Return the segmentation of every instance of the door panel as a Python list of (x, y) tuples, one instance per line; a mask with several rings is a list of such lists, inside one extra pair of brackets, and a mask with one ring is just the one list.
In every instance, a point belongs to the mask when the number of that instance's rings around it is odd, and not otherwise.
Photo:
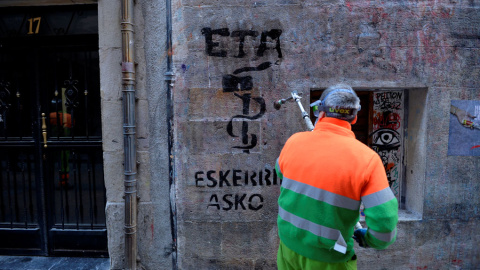
[(0, 253), (16, 255), (24, 254), (29, 255), (46, 255), (46, 243), (45, 239), (46, 225), (44, 211), (42, 180), (42, 169), (43, 165), (38, 145), (38, 131), (38, 119), (34, 110), (38, 105), (35, 92), (34, 54), (31, 49), (23, 49), (19, 46), (7, 45), (2, 41), (0, 51), (0, 184), (1, 188), (0, 203), (0, 237), (6, 241), (0, 241)]
[[(66, 7), (32, 8), (0, 10), (0, 15), (8, 12), (9, 21), (0, 21), (0, 185), (2, 189), (0, 196), (0, 240), (0, 254), (52, 255), (57, 256), (107, 256), (107, 249), (105, 211), (106, 196), (104, 187), (100, 108), (98, 35), (86, 26), (96, 22), (96, 6), (83, 5)], [(20, 25), (17, 32), (12, 32), (14, 22)], [(57, 29), (55, 23), (61, 26)]]
[(0, 234), (2, 241), (0, 241), (0, 252), (5, 251), (9, 254), (42, 254), (43, 240), (38, 218), (39, 214), (42, 210), (38, 203), (38, 192), (35, 173), (37, 165), (34, 158), (33, 147), (17, 146), (1, 147), (0, 164)]
[(105, 223), (104, 208), (104, 202), (105, 196), (103, 189), (102, 157), (98, 151), (94, 151), (89, 147), (72, 147), (67, 150), (63, 147), (56, 149), (49, 149), (48, 157), (53, 164), (47, 174), (48, 182), (51, 186), (49, 188), (53, 193), (50, 201), (52, 205), (52, 227), (58, 229), (78, 229), (82, 228), (95, 229), (103, 228)]
[(49, 233), (51, 248), (55, 255), (62, 255), (77, 251), (87, 252), (92, 255), (101, 255), (106, 251), (105, 209), (105, 191), (103, 181), (103, 170), (101, 149), (95, 149), (96, 146), (87, 145), (81, 146), (63, 146), (48, 145), (47, 163), (53, 164), (46, 173), (46, 181), (50, 187), (46, 189), (50, 192), (49, 209)]

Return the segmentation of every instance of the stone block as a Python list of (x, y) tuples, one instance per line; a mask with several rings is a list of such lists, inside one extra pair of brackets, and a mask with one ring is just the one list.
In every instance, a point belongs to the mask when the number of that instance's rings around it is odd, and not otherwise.
[(103, 156), (104, 158), (104, 174), (106, 191), (107, 197), (107, 201), (113, 203), (118, 203), (123, 201), (124, 189), (124, 177), (123, 156), (123, 152), (104, 152)]
[(98, 15), (100, 19), (99, 22), (99, 48), (121, 48), (122, 44), (122, 40), (120, 27), (121, 17), (121, 4), (122, 2), (110, 0), (98, 2)]

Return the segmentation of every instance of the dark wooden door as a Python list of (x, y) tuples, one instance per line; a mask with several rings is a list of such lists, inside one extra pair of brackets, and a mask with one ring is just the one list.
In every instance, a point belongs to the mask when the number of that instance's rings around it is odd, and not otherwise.
[(107, 256), (107, 241), (105, 219), (105, 189), (103, 175), (102, 136), (101, 131), (97, 15), (96, 6), (83, 5), (70, 7), (14, 8), (0, 9), (0, 210), (0, 254), (11, 254), (70, 256)]

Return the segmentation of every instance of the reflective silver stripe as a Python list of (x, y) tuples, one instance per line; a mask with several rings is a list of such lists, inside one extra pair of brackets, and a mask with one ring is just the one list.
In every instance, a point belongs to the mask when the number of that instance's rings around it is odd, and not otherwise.
[(370, 234), (374, 236), (376, 238), (380, 240), (385, 242), (389, 242), (393, 240), (396, 234), (397, 229), (395, 227), (394, 231), (393, 231), (389, 233), (382, 233), (374, 231), (371, 229), (368, 230)]
[(335, 240), (336, 242), (334, 249), (340, 252), (345, 254), (346, 252), (347, 245), (342, 235), (339, 230), (334, 229), (323, 226), (297, 216), (284, 210), (283, 208), (279, 207), (279, 216), (284, 220), (290, 223), (296, 227), (310, 232), (318, 236), (332, 240)]
[(395, 198), (394, 194), (393, 193), (389, 187), (388, 187), (384, 189), (366, 196), (362, 197), (362, 201), (365, 207), (365, 208), (369, 208), (377, 206), (389, 201)]
[(325, 202), (329, 204), (334, 206), (352, 210), (358, 210), (360, 206), (360, 201), (359, 201), (321, 189), (293, 180), (283, 177), (282, 187), (291, 190), (295, 192), (309, 197), (319, 201)]

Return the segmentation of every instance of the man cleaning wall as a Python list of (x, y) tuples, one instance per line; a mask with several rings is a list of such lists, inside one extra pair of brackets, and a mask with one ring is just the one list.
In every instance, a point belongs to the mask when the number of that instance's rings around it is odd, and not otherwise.
[[(359, 98), (350, 86), (343, 84), (328, 87), (315, 105), (315, 114), (318, 118), (313, 131), (301, 132), (295, 134), (288, 139), (276, 163), (276, 170), (279, 177), (283, 178), (280, 196), (278, 200), (279, 210), (277, 222), (280, 240), (277, 258), (278, 269), (357, 269), (356, 256), (353, 247), (352, 234), (360, 246), (385, 249), (396, 240), (396, 227), (398, 219), (398, 203), (390, 189), (384, 167), (378, 154), (356, 139), (350, 127), (357, 121), (357, 112), (361, 109)], [(363, 201), (365, 218), (368, 229), (353, 229), (359, 218), (359, 209)]]

